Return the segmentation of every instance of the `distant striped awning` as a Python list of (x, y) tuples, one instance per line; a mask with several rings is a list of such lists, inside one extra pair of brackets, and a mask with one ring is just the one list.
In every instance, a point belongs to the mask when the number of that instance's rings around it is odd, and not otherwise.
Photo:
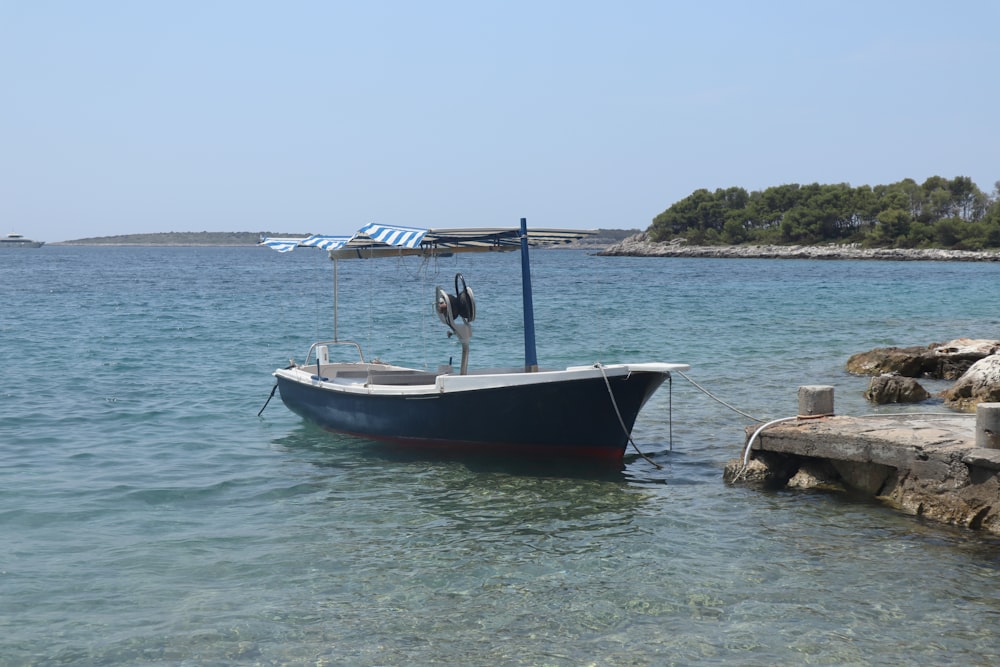
[[(321, 247), (329, 251), (330, 257), (335, 259), (409, 255), (429, 255), (462, 252), (481, 252), (514, 250), (520, 247), (520, 230), (516, 228), (485, 228), (425, 229), (372, 223), (362, 227), (354, 236), (311, 236), (304, 239), (282, 238), (269, 238), (262, 240), (260, 244), (281, 252), (288, 252), (299, 246)], [(529, 229), (527, 235), (529, 246), (545, 246), (569, 243), (595, 233), (587, 230), (543, 229)]]
[(347, 236), (329, 236), (313, 235), (302, 241), (301, 245), (308, 247), (316, 247), (327, 250), (335, 250), (345, 245), (353, 237)]
[(327, 250), (334, 250), (341, 247), (351, 240), (351, 236), (333, 236), (313, 235), (306, 238), (266, 238), (260, 241), (259, 245), (268, 247), (279, 252), (289, 252), (300, 246), (307, 247), (318, 247)]
[(261, 240), (257, 245), (268, 247), (278, 252), (289, 252), (295, 249), (303, 239), (289, 238), (268, 237)]

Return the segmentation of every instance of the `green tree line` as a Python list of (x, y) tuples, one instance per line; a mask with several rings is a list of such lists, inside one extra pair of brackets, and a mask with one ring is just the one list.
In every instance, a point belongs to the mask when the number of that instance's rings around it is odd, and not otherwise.
[(934, 176), (919, 184), (910, 178), (888, 185), (852, 187), (848, 184), (820, 185), (785, 184), (750, 193), (740, 186), (714, 190), (698, 189), (655, 217), (647, 232), (653, 241), (669, 241), (678, 237), (699, 245), (856, 243), (864, 247), (941, 248), (975, 250), (1000, 247), (1000, 180), (991, 195), (984, 194), (970, 178), (961, 176), (950, 179)]

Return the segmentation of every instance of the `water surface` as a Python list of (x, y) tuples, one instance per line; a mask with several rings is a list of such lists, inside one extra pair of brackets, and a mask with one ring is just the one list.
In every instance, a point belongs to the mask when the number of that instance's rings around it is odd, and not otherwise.
[[(659, 467), (631, 454), (620, 470), (406, 454), (311, 427), (274, 401), (257, 417), (272, 387), (271, 370), (303, 356), (313, 340), (332, 338), (332, 270), (320, 252), (303, 249), (284, 255), (256, 248), (91, 248), (50, 246), (0, 257), (0, 592), (0, 663), (5, 665), (420, 664), (512, 665), (777, 664), (996, 664), (1000, 659), (1000, 540), (973, 532), (921, 521), (876, 504), (823, 493), (757, 491), (723, 485), (722, 466), (738, 454), (748, 420), (709, 398), (680, 376), (660, 390), (639, 418), (634, 439)], [(765, 419), (794, 415), (799, 384), (834, 384), (839, 414), (872, 413), (861, 396), (866, 381), (843, 372), (848, 355), (877, 346), (923, 344), (962, 336), (1000, 338), (1000, 265), (920, 262), (602, 258), (575, 251), (546, 251), (533, 254), (539, 362), (546, 366), (633, 361), (690, 362), (690, 378), (749, 414)], [(517, 255), (490, 255), (437, 261), (342, 262), (338, 332), (384, 360), (432, 368), (461, 353), (431, 311), (434, 285), (451, 288), (455, 271), (463, 272), (478, 299), (471, 365), (517, 365), (523, 352)], [(940, 410), (934, 402), (910, 410)]]

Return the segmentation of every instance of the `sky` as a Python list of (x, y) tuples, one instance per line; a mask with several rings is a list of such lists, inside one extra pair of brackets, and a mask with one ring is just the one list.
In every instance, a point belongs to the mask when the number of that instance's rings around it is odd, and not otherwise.
[(694, 1), (414, 1), (94, 0), (0, 0), (0, 234), (15, 232), (47, 242), (123, 234), (180, 231), (233, 231), (347, 234), (370, 222), (426, 227), (516, 226), (521, 216), (537, 227), (645, 229), (655, 216), (695, 190), (740, 186), (750, 191), (790, 183), (888, 184), (909, 178), (968, 176), (987, 194), (1000, 179), (1000, 3), (993, 0)]

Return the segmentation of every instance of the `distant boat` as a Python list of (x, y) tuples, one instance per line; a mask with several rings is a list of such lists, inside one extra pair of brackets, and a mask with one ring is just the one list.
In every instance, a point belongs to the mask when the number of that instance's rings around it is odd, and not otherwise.
[(38, 248), (44, 245), (44, 242), (31, 240), (24, 237), (20, 234), (10, 233), (6, 237), (0, 238), (0, 247), (9, 248)]

